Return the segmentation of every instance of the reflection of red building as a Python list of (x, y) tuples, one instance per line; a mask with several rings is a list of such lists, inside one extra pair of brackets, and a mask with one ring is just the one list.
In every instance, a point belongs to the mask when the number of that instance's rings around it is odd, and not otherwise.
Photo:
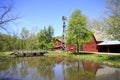
[(56, 63), (58, 63), (58, 64), (64, 60), (64, 59), (60, 57), (56, 57)]
[(96, 74), (97, 71), (100, 67), (96, 64), (92, 62), (84, 62), (83, 60), (83, 65), (84, 69), (89, 69)]
[[(77, 49), (75, 45), (70, 44), (66, 44), (65, 46), (65, 50), (71, 52), (76, 52)], [(61, 41), (62, 40), (56, 39), (55, 42), (56, 48), (55, 46), (54, 50), (62, 50), (63, 46), (62, 48), (63, 45)]]

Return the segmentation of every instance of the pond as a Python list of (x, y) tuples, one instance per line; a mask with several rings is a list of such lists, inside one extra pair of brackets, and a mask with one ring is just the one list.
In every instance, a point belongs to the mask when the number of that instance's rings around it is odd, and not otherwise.
[(109, 67), (109, 66), (95, 64), (91, 62), (87, 62), (75, 59), (70, 58), (54, 57), (48, 57), (43, 56), (39, 57), (25, 57), (13, 58), (9, 60), (5, 61), (1, 63), (0, 64), (0, 80), (120, 80), (120, 69), (118, 68)]

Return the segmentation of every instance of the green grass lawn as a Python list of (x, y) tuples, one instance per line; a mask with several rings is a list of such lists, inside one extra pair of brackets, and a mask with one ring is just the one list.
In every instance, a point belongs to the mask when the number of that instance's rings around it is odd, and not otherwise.
[(87, 61), (91, 61), (96, 63), (110, 65), (108, 66), (120, 67), (120, 55), (114, 55), (110, 54), (112, 55), (104, 54), (99, 54), (85, 53), (76, 54), (65, 52), (48, 52), (50, 53), (44, 55), (49, 56), (57, 57), (55, 56), (65, 57), (78, 59)]

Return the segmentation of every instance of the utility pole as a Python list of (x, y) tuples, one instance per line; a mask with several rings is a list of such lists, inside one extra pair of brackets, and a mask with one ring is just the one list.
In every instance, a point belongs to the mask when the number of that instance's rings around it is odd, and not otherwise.
[(63, 24), (63, 28), (62, 41), (62, 50), (66, 51), (66, 34), (65, 30), (66, 28), (66, 24), (65, 23), (67, 19), (67, 17), (63, 16), (62, 17)]

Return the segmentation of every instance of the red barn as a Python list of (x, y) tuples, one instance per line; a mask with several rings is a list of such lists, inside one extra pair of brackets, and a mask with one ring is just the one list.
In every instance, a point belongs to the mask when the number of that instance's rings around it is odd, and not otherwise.
[(118, 40), (110, 41), (106, 40), (108, 41), (96, 41), (95, 37), (93, 35), (93, 38), (90, 43), (86, 44), (83, 44), (83, 51), (88, 52), (106, 52), (110, 53), (108, 52), (113, 53), (120, 53), (120, 49), (119, 51), (120, 47), (120, 41)]
[[(82, 47), (83, 51), (86, 52), (107, 52), (110, 53), (108, 52), (116, 53), (120, 53), (120, 49), (119, 51), (120, 47), (120, 41), (96, 41), (95, 37), (93, 35), (93, 39), (89, 42), (91, 43), (83, 44)], [(65, 46), (65, 50), (71, 52), (76, 52), (77, 50), (77, 46), (74, 44), (70, 45), (72, 44), (67, 44), (65, 45), (64, 46)], [(60, 41), (62, 40), (56, 39), (55, 43), (56, 47), (55, 46), (54, 50), (63, 50), (63, 46), (62, 42)]]

